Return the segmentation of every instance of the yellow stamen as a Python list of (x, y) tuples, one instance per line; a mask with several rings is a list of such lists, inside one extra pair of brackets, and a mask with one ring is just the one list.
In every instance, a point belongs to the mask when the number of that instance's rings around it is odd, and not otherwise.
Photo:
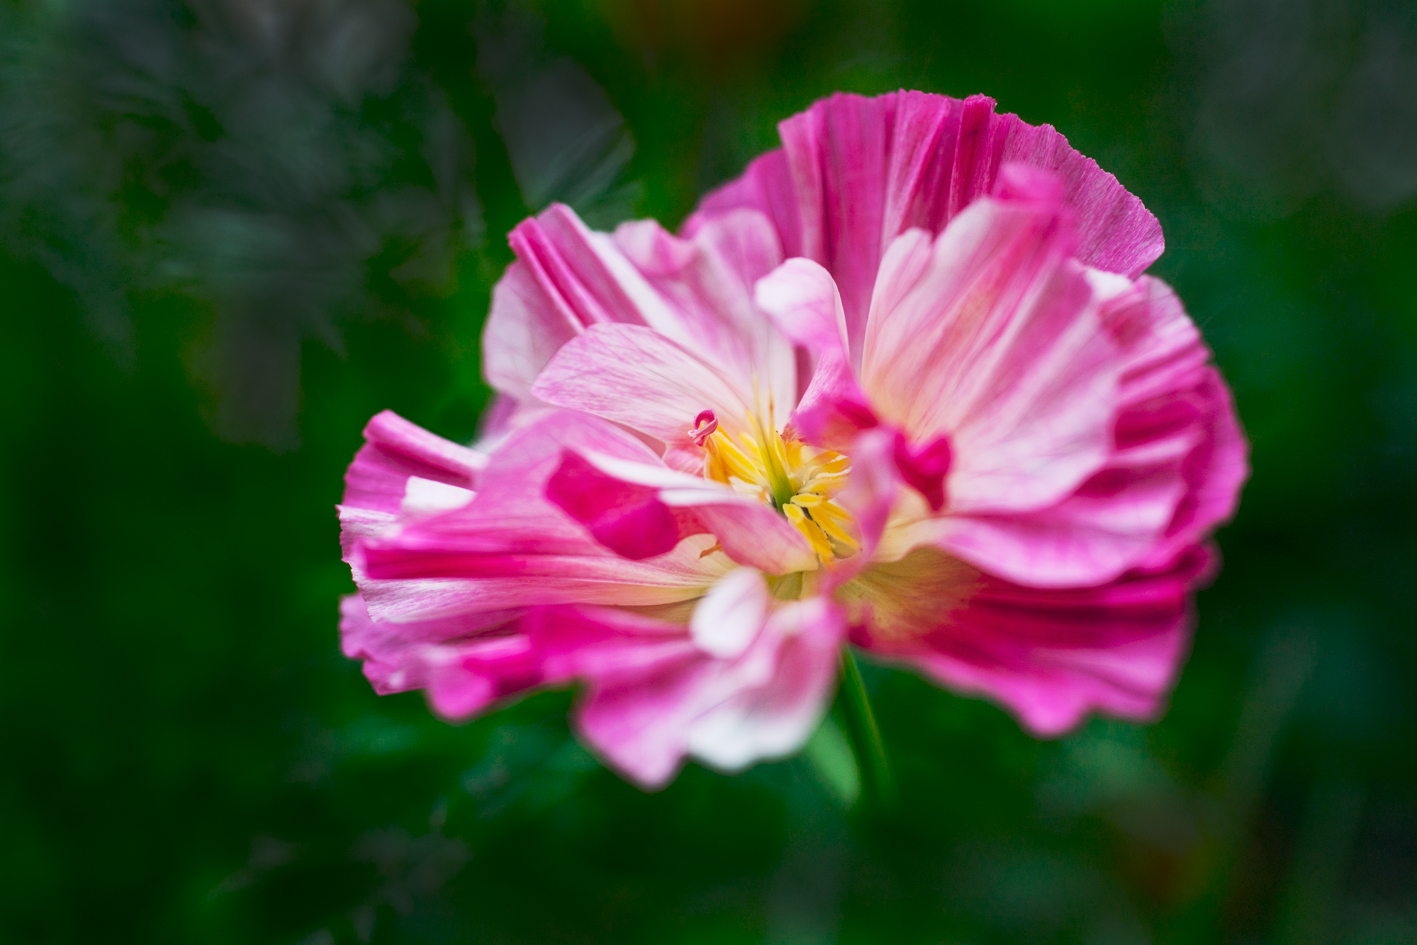
[(810, 447), (793, 437), (785, 437), (756, 418), (751, 418), (751, 431), (732, 436), (716, 423), (711, 431), (704, 426), (694, 440), (706, 450), (704, 476), (731, 486), (738, 493), (755, 495), (781, 512), (804, 537), (822, 561), (828, 562), (855, 554), (860, 546), (851, 533), (855, 528), (852, 516), (831, 500), (848, 484), (850, 460), (837, 452)]

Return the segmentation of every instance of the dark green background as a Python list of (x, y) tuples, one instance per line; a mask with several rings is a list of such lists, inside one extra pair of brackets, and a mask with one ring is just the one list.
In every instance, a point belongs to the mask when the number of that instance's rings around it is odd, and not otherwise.
[[(7, 942), (870, 943), (1403, 943), (1417, 941), (1417, 787), (1413, 580), (1417, 565), (1417, 26), (1410, 3), (995, 0), (989, 3), (821, 0), (549, 0), (509, 7), (466, 0), (193, 0), (0, 2), (0, 555), (0, 938)], [(874, 666), (865, 672), (900, 786), (900, 805), (843, 807), (800, 758), (727, 778), (692, 765), (666, 791), (646, 796), (597, 766), (567, 735), (568, 693), (541, 694), (460, 728), (433, 719), (416, 693), (379, 699), (337, 648), (336, 599), (351, 588), (332, 508), (365, 419), (386, 406), (450, 438), (471, 439), (483, 401), (477, 340), (491, 285), (510, 258), (504, 232), (548, 197), (568, 197), (601, 226), (632, 213), (677, 225), (703, 192), (775, 142), (775, 122), (836, 89), (875, 94), (902, 86), (959, 95), (985, 91), (1032, 123), (1050, 122), (1117, 176), (1161, 218), (1169, 248), (1153, 271), (1174, 284), (1217, 353), (1253, 445), (1254, 473), (1237, 520), (1220, 534), (1226, 569), (1201, 597), (1194, 649), (1164, 720), (1150, 728), (1096, 720), (1062, 741), (1036, 742), (999, 710)], [(569, 172), (515, 169), (508, 128), (543, 128), (516, 91), (558, 67), (624, 120), (634, 157), (618, 161), (614, 122)], [(531, 158), (550, 161), (570, 146), (551, 137)]]

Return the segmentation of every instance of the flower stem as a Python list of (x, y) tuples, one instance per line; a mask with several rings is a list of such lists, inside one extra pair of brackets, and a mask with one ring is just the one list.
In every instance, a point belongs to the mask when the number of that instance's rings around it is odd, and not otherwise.
[(877, 804), (884, 809), (893, 809), (897, 800), (896, 785), (880, 732), (857, 662), (849, 649), (844, 649), (842, 661), (842, 687), (848, 724), (855, 750), (870, 792)]

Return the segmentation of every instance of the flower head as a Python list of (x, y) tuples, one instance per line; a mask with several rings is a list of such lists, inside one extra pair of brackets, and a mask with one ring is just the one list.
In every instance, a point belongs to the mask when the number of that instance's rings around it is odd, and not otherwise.
[(1228, 393), (1194, 327), (1167, 286), (1139, 274), (1162, 251), (1160, 227), (1139, 201), (1051, 130), (994, 113), (992, 101), (901, 93), (873, 99), (837, 95), (782, 123), (783, 145), (706, 199), (677, 237), (646, 220), (597, 234), (557, 205), (512, 232), (517, 259), (497, 287), (484, 339), (486, 376), (503, 398), (487, 448), (457, 448), (386, 414), (372, 421), (343, 505), (347, 554), (361, 591), (345, 605), (344, 644), (381, 691), (424, 687), (438, 712), (463, 717), (526, 687), (582, 680), (579, 730), (606, 760), (645, 786), (664, 783), (688, 754), (728, 770), (800, 748), (829, 704), (840, 650), (848, 642), (954, 688), (996, 698), (1039, 735), (1064, 731), (1093, 709), (1141, 719), (1156, 714), (1187, 645), (1189, 593), (1212, 569), (1206, 534), (1232, 513), (1247, 461)]

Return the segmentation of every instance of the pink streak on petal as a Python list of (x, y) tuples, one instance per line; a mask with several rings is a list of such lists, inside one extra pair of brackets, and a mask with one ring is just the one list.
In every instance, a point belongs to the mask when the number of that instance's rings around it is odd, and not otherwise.
[(534, 389), (536, 396), (549, 403), (612, 420), (656, 438), (667, 444), (687, 445), (689, 423), (705, 409), (713, 409), (720, 423), (737, 430), (751, 414), (750, 405), (744, 402), (736, 384), (697, 355), (650, 329), (634, 326), (601, 326), (586, 332), (563, 347), (537, 380)]
[(907, 291), (893, 286), (894, 305), (873, 307), (863, 354), (862, 384), (878, 414), (899, 427), (917, 447), (948, 435), (954, 454), (948, 487), (952, 512), (1019, 511), (1046, 507), (1062, 499), (1105, 461), (1110, 447), (1113, 412), (1122, 361), (1115, 340), (1101, 327), (1100, 299), (1085, 271), (1068, 259), (1071, 235), (1065, 208), (1031, 199), (1010, 201), (979, 200), (957, 216), (935, 242), (929, 264), (920, 267), (913, 234), (900, 238), (912, 244), (898, 254), (901, 272), (914, 271), (918, 279)]
[(983, 575), (962, 609), (952, 610), (939, 626), (912, 641), (872, 639), (867, 627), (858, 641), (879, 654), (911, 663), (942, 684), (956, 690), (983, 694), (1007, 706), (1036, 736), (1058, 736), (1078, 724), (1087, 712), (1098, 711), (1135, 720), (1153, 720), (1160, 712), (1187, 648), (1191, 620), (1189, 592), (1212, 572), (1212, 554), (1198, 546), (1176, 561), (1169, 571), (1151, 575), (1133, 574), (1101, 587), (1052, 590), (1036, 590)]
[(574, 452), (567, 451), (547, 483), (547, 497), (574, 519), (586, 526), (598, 542), (623, 557), (640, 560), (668, 552), (687, 534), (671, 509), (658, 499), (657, 489), (624, 481), (605, 474)]
[(893, 446), (893, 456), (896, 467), (905, 483), (920, 492), (933, 511), (939, 511), (945, 504), (944, 480), (952, 464), (953, 453), (948, 437), (941, 436), (919, 447), (912, 447), (903, 435), (897, 432)]
[(376, 619), (392, 621), (421, 619), (428, 616), (566, 602), (647, 605), (695, 598), (722, 573), (722, 564), (699, 556), (702, 547), (678, 547), (656, 558), (638, 562), (619, 557), (594, 539), (587, 529), (546, 498), (546, 484), (569, 448), (657, 464), (656, 456), (629, 433), (593, 418), (557, 412), (512, 433), (495, 454), (482, 476), (477, 497), (466, 507), (402, 524), (394, 531), (361, 541), (352, 560), (357, 580)]
[[(673, 513), (679, 539), (708, 531), (732, 560), (770, 574), (782, 574), (814, 569), (818, 562), (805, 539), (784, 517), (756, 497), (739, 494), (720, 483), (674, 470), (661, 464), (586, 452), (583, 457), (594, 471), (617, 482), (649, 490)], [(602, 514), (593, 500), (568, 497), (564, 507), (593, 518)], [(564, 480), (561, 488), (593, 488), (594, 474), (579, 467), (581, 478)], [(638, 502), (642, 492), (626, 491), (627, 501)], [(667, 536), (655, 540), (655, 548), (668, 542)], [(626, 539), (626, 548), (634, 548), (631, 539)], [(605, 489), (612, 490), (618, 487), (606, 484)]]
[(787, 256), (804, 255), (826, 266), (840, 286), (853, 345), (863, 334), (867, 308), (881, 255), (894, 237), (914, 226), (936, 234), (973, 201), (994, 191), (1001, 166), (1014, 161), (1054, 173), (1064, 184), (1064, 201), (1078, 216), (1078, 255), (1085, 264), (1135, 277), (1160, 255), (1164, 245), (1158, 221), (1109, 174), (1075, 150), (1050, 126), (1033, 127), (1012, 115), (995, 115), (993, 101), (981, 95), (961, 100), (915, 92), (897, 92), (871, 99), (839, 93), (779, 125), (784, 148), (754, 160), (742, 177), (709, 194), (684, 226), (691, 233), (718, 215), (737, 207), (752, 207), (766, 214), (778, 229)]
[(1247, 472), (1246, 447), (1227, 391), (1209, 361), (1209, 351), (1172, 292), (1161, 282), (1146, 277), (1106, 302), (1102, 318), (1122, 347), (1125, 368), (1121, 380), (1113, 449), (1105, 465), (1060, 503), (1045, 509), (1014, 515), (976, 515), (947, 524), (951, 534), (938, 544), (1019, 584), (1041, 587), (1107, 583), (1131, 568), (1164, 569), (1232, 513)]
[(733, 659), (718, 659), (698, 648), (684, 628), (621, 611), (589, 608), (541, 610), (527, 626), (544, 658), (548, 678), (580, 678), (587, 684), (575, 716), (580, 735), (613, 767), (649, 790), (665, 785), (691, 753), (720, 768), (734, 771), (762, 758), (791, 753), (805, 742), (828, 707), (844, 625), (837, 609), (821, 599), (786, 604), (763, 622), (750, 645)]
[(817, 359), (816, 369), (789, 422), (793, 430), (809, 444), (844, 451), (860, 431), (876, 426), (877, 420), (849, 364), (843, 308), (832, 277), (821, 266), (805, 258), (791, 259), (758, 282), (755, 293), (757, 303), (785, 335)]
[(452, 719), (467, 718), (494, 702), (540, 684), (541, 675), (527, 637), (502, 630), (498, 635), (486, 636), (507, 625), (514, 615), (495, 611), (466, 616), (401, 623), (385, 623), (372, 620), (360, 595), (354, 594), (341, 599), (341, 645), (346, 657), (364, 660), (364, 672), (379, 695), (427, 688), (430, 702), (439, 714)]
[(383, 411), (370, 420), (364, 429), (365, 443), (346, 472), (346, 490), (342, 504), (349, 507), (391, 513), (398, 512), (405, 496), (408, 477), (414, 476), (466, 489), (475, 489), (478, 476), (488, 463), (486, 455), (436, 436), (389, 411)]

